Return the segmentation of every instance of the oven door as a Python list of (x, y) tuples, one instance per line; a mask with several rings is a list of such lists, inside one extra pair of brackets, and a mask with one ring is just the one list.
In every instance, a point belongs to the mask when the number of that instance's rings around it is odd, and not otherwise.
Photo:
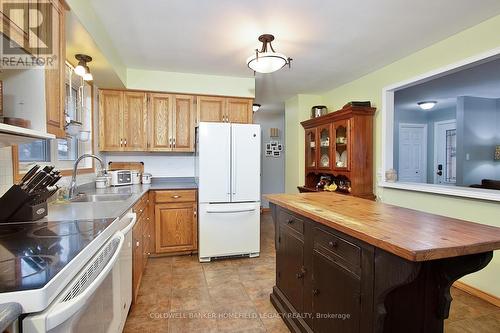
[(36, 332), (67, 333), (90, 332), (95, 333), (118, 332), (122, 319), (120, 293), (120, 269), (118, 260), (124, 241), (124, 235), (119, 231), (108, 241), (48, 308), (40, 313), (27, 316), (22, 322), (22, 331), (26, 333)]

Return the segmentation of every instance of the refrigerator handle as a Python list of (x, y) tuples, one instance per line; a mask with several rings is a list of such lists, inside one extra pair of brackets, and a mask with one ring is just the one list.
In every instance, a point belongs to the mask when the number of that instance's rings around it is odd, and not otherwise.
[(237, 168), (236, 161), (237, 161), (236, 154), (236, 141), (234, 133), (232, 133), (232, 146), (231, 144), (232, 152), (231, 154), (232, 158), (231, 164), (232, 168), (232, 181), (231, 179), (232, 187), (232, 195), (236, 195), (236, 172)]

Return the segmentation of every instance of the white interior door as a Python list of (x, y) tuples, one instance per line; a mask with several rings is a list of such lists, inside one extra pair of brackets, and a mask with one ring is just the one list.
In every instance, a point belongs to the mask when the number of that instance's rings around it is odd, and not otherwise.
[(405, 182), (412, 182), (425, 183), (427, 176), (426, 158), (427, 154), (427, 125), (423, 124), (400, 124), (399, 129), (399, 180)]
[(260, 201), (260, 160), (261, 138), (260, 125), (252, 124), (232, 124), (231, 160), (232, 168), (231, 186), (232, 202), (239, 202)]
[(449, 121), (435, 122), (434, 147), (434, 183), (439, 184), (456, 184), (456, 120), (447, 120)]
[(199, 202), (207, 203), (214, 202), (231, 202), (231, 125), (228, 123), (216, 123), (200, 122), (198, 131), (199, 139), (198, 166)]

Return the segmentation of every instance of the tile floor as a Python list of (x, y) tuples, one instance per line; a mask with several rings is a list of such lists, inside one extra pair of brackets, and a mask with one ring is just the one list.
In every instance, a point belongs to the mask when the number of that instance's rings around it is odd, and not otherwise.
[[(125, 328), (125, 332), (155, 333), (160, 332), (182, 333), (187, 332), (250, 332), (270, 332), (274, 333), (289, 332), (269, 301), (269, 295), (275, 280), (275, 270), (274, 231), (270, 215), (264, 214), (261, 220), (261, 257), (252, 259), (233, 259), (200, 264), (195, 256), (168, 257), (150, 259), (144, 273), (137, 304), (132, 307)], [(453, 288), (453, 301), (449, 320), (445, 324), (445, 332), (449, 333), (462, 332), (500, 332), (500, 308)]]

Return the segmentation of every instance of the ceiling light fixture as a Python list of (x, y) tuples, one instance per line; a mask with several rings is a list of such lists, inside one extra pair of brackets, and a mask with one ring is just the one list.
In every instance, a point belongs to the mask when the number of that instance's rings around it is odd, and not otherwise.
[(423, 110), (429, 110), (433, 108), (437, 103), (436, 101), (422, 101), (417, 103), (419, 107)]
[[(270, 34), (262, 34), (258, 39), (262, 44), (261, 50), (255, 49), (255, 54), (251, 56), (247, 59), (247, 63), (248, 67), (256, 72), (263, 73), (265, 74), (274, 72), (282, 68), (286, 65), (288, 65), (290, 69), (291, 65), (292, 58), (286, 56), (280, 53), (275, 52), (273, 48), (271, 43), (274, 39), (274, 36)], [(270, 51), (267, 49), (269, 44)]]
[(256, 103), (255, 102), (252, 106), (253, 113), (254, 112), (256, 112), (260, 109), (261, 105)]
[(84, 54), (76, 54), (75, 57), (78, 61), (78, 65), (76, 66), (74, 70), (75, 74), (76, 74), (82, 77), (86, 81), (92, 81), (93, 77), (87, 64), (87, 63), (92, 61), (92, 57), (89, 56)]

